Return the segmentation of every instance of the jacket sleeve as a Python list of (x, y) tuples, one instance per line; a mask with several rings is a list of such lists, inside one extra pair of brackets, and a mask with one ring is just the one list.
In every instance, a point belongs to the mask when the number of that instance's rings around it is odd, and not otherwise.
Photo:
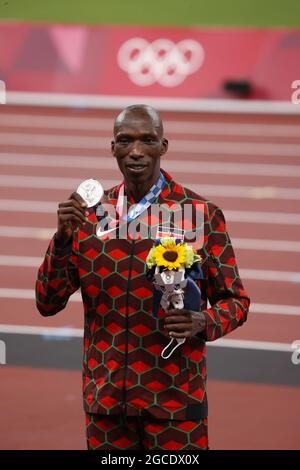
[(209, 202), (208, 207), (208, 219), (205, 225), (206, 226), (203, 252), (205, 262), (203, 267), (205, 292), (211, 307), (203, 311), (207, 321), (206, 329), (202, 334), (206, 341), (213, 341), (229, 333), (246, 321), (250, 303), (250, 299), (244, 288), (239, 274), (234, 252), (231, 241), (226, 229), (226, 223), (222, 210)]
[(79, 287), (78, 265), (77, 246), (77, 241), (76, 236), (63, 248), (56, 246), (55, 234), (48, 247), (44, 260), (39, 269), (36, 284), (36, 304), (39, 311), (43, 316), (49, 316), (54, 315), (65, 308), (69, 298)]

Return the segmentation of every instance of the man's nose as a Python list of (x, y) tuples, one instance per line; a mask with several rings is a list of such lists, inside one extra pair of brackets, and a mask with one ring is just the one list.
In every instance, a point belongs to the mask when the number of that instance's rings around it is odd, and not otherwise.
[(131, 157), (136, 159), (145, 157), (144, 156), (143, 147), (142, 148), (142, 143), (138, 141), (135, 141), (132, 146), (130, 154)]

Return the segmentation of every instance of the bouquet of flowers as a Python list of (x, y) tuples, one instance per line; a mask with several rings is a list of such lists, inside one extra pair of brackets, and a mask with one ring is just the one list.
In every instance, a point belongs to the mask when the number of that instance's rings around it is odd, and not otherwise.
[[(203, 278), (202, 271), (200, 266), (201, 258), (192, 247), (180, 239), (165, 237), (156, 240), (153, 246), (150, 250), (146, 259), (146, 263), (148, 268), (147, 274), (147, 278), (153, 281), (155, 289), (154, 294), (154, 310), (158, 310), (159, 302), (165, 312), (170, 308), (181, 309), (183, 308), (200, 311), (201, 292), (194, 280)], [(162, 351), (161, 356), (166, 359), (170, 356), (177, 347), (185, 341), (185, 338), (172, 338), (168, 345)]]

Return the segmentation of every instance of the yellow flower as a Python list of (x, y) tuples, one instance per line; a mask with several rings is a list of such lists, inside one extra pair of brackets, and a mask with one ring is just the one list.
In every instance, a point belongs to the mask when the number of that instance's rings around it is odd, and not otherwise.
[(162, 267), (169, 270), (175, 270), (184, 267), (189, 268), (196, 262), (201, 262), (202, 260), (195, 250), (185, 242), (176, 240), (174, 238), (164, 237), (159, 240), (150, 250), (146, 259), (146, 263), (149, 269), (153, 268), (155, 266)]
[(169, 270), (178, 269), (183, 266), (186, 260), (186, 252), (184, 244), (180, 243), (178, 245), (174, 239), (162, 239), (160, 244), (154, 248), (153, 256), (155, 260), (155, 264), (159, 267), (161, 266)]

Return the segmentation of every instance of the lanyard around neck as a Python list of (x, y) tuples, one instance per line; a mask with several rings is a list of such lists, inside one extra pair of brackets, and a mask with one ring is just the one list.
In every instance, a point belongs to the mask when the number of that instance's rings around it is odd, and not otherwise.
[(98, 206), (96, 210), (96, 214), (100, 227), (99, 236), (112, 231), (115, 231), (122, 219), (125, 222), (129, 222), (133, 220), (143, 213), (156, 199), (163, 189), (166, 183), (166, 179), (161, 171), (158, 179), (155, 184), (151, 187), (149, 191), (138, 203), (131, 206), (127, 215), (124, 212), (125, 193), (124, 188), (124, 181), (121, 185), (119, 189), (118, 200), (117, 199), (116, 209), (118, 216), (119, 221), (110, 219), (109, 223), (112, 228), (108, 230), (105, 231), (104, 232), (100, 222), (103, 218), (105, 214), (101, 202)]
[(129, 222), (140, 216), (155, 200), (161, 192), (164, 187), (166, 183), (166, 179), (162, 172), (160, 172), (160, 176), (154, 185), (150, 189), (148, 193), (136, 204), (132, 205), (129, 210), (128, 214), (123, 216), (124, 210), (124, 201), (125, 197), (124, 190), (124, 182), (119, 191), (118, 199), (116, 209), (119, 215), (119, 218)]

